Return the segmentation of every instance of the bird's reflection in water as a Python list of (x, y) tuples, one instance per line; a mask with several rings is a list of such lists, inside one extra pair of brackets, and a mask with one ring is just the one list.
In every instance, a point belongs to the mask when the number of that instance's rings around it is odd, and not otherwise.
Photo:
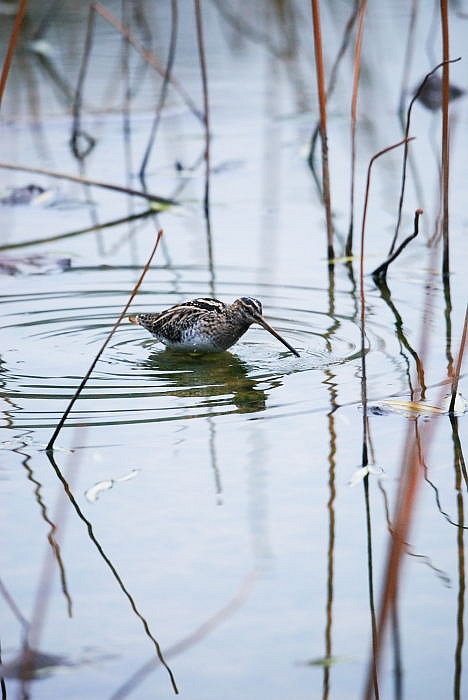
[(248, 377), (249, 366), (233, 354), (226, 352), (199, 354), (187, 354), (166, 349), (152, 352), (140, 366), (155, 373), (158, 384), (163, 384), (167, 389), (166, 394), (170, 396), (187, 397), (196, 397), (207, 399), (203, 403), (207, 406), (234, 405), (233, 412), (255, 412), (265, 410), (267, 394), (266, 389), (280, 385), (279, 377), (255, 379)]

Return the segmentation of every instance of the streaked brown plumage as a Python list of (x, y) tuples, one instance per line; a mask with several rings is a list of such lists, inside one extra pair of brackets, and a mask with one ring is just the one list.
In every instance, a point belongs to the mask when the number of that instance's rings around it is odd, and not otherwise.
[(179, 350), (213, 352), (225, 350), (233, 345), (248, 329), (252, 323), (257, 323), (266, 329), (288, 348), (294, 355), (299, 356), (298, 352), (271, 327), (262, 316), (262, 305), (257, 299), (243, 297), (228, 305), (216, 299), (206, 298), (199, 298), (176, 305), (159, 313), (144, 313), (130, 318), (131, 322), (141, 325), (166, 346)]

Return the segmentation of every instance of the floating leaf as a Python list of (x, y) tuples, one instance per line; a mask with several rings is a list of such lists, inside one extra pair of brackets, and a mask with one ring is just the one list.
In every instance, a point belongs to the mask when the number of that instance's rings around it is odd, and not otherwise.
[(409, 414), (410, 416), (427, 415), (440, 415), (444, 413), (443, 409), (436, 406), (432, 406), (423, 402), (418, 402), (398, 400), (384, 400), (382, 403), (391, 408), (396, 412), (401, 412)]
[(123, 476), (112, 479), (103, 480), (95, 484), (91, 487), (85, 492), (85, 496), (88, 501), (93, 503), (97, 501), (101, 493), (104, 491), (110, 490), (116, 483), (120, 482), (124, 482), (132, 479), (141, 471), (137, 469), (133, 469), (127, 474)]
[(327, 261), (331, 264), (335, 264), (351, 262), (356, 259), (356, 256), (355, 256), (349, 255), (351, 256), (345, 256), (334, 258)]
[(156, 200), (150, 200), (149, 205), (150, 209), (153, 211), (162, 212), (160, 211), (165, 211), (169, 209), (173, 206), (171, 203), (167, 203)]
[(114, 480), (110, 479), (98, 482), (93, 486), (88, 489), (85, 493), (86, 499), (90, 502), (96, 502), (98, 499), (101, 492), (108, 490), (112, 488), (114, 484)]
[(35, 206), (49, 206), (54, 203), (57, 199), (57, 191), (50, 189), (45, 191), (44, 191), (36, 196), (31, 200), (31, 204)]
[(137, 475), (140, 471), (139, 469), (133, 469), (133, 470), (128, 473), (128, 474), (121, 477), (116, 478), (115, 481), (118, 482), (122, 482), (130, 480), (136, 477)]
[(327, 667), (341, 663), (350, 661), (350, 657), (328, 656), (323, 657), (319, 657), (305, 662), (307, 666), (316, 666)]
[[(422, 401), (416, 402), (411, 401), (387, 399), (381, 402), (381, 405), (387, 407), (391, 411), (402, 414), (410, 418), (414, 418), (421, 416), (448, 415), (451, 399), (450, 394), (442, 399), (440, 406), (432, 405)], [(455, 414), (463, 414), (467, 408), (467, 403), (460, 394), (457, 394), (454, 409)]]

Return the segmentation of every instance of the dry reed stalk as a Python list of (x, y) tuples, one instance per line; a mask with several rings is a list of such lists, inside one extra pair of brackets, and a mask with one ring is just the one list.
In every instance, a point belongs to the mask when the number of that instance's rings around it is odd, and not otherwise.
[(10, 163), (0, 162), (0, 168), (33, 173), (59, 179), (65, 179), (70, 181), (102, 188), (134, 196), (138, 196), (150, 201), (157, 202), (165, 206), (172, 206), (177, 205), (177, 201), (149, 193), (140, 190), (136, 190), (122, 186), (89, 179), (82, 177), (45, 169), (13, 164)]
[(0, 251), (16, 249), (34, 246), (66, 239), (93, 232), (99, 231), (116, 226), (146, 218), (154, 213), (150, 208), (140, 213), (134, 214), (99, 224), (93, 224), (78, 230), (34, 239), (27, 241), (22, 241), (15, 243), (0, 245)]
[(442, 225), (443, 249), (442, 274), (444, 278), (448, 278), (450, 271), (449, 240), (449, 111), (449, 42), (448, 9), (447, 0), (440, 0), (440, 4), (442, 35), (443, 59), (444, 62), (442, 76), (442, 189)]
[[(414, 137), (405, 138), (398, 142), (376, 153), (370, 160), (367, 172), (366, 186), (361, 229), (361, 240), (360, 263), (359, 271), (360, 279), (361, 320), (361, 334), (364, 335), (365, 325), (365, 305), (364, 282), (364, 254), (365, 232), (371, 178), (372, 168), (376, 160), (383, 155), (414, 139)], [(361, 351), (365, 348), (361, 347)], [(364, 359), (364, 354), (362, 356)]]
[(27, 0), (20, 0), (19, 6), (16, 15), (3, 65), (0, 77), (0, 107), (2, 102), (12, 60), (18, 39), (21, 25), (23, 21), (28, 2)]
[(122, 320), (139, 288), (157, 250), (163, 231), (159, 229), (155, 244), (140, 276), (132, 291), (128, 300), (114, 325), (91, 364), (87, 372), (68, 405), (53, 434), (47, 446), (46, 451), (50, 461), (80, 517), (88, 525), (88, 533), (118, 581), (121, 588), (129, 600), (134, 611), (143, 624), (145, 631), (154, 644), (159, 661), (165, 668), (168, 673), (172, 687), (175, 693), (179, 693), (172, 671), (165, 660), (159, 644), (150, 631), (148, 624), (136, 607), (135, 603), (117, 573), (110, 559), (104, 552), (95, 537), (91, 525), (82, 513), (73, 497), (66, 481), (55, 463), (53, 456), (53, 449), (54, 443), (72, 408), (82, 391), (100, 357), (110, 341), (115, 331)]
[(359, 10), (358, 17), (358, 25), (355, 48), (352, 97), (351, 108), (351, 172), (350, 195), (350, 220), (348, 234), (345, 249), (345, 256), (352, 256), (354, 226), (354, 209), (355, 187), (356, 138), (357, 108), (358, 93), (361, 63), (362, 39), (364, 22), (367, 5), (367, 0), (362, 0)]
[(140, 286), (150, 266), (164, 231), (159, 230), (157, 236), (154, 246), (141, 274), (117, 320), (114, 324), (106, 339), (100, 348), (79, 386), (75, 392), (60, 420), (47, 446), (46, 451), (51, 454), (56, 439), (66, 420), (74, 404), (78, 398), (91, 375), (92, 372), (100, 357), (110, 341), (114, 333), (121, 322)]
[[(331, 67), (327, 89), (327, 102), (333, 93), (336, 85), (339, 67), (349, 45), (352, 30), (358, 14), (359, 5), (358, 0), (354, 0), (354, 5), (344, 30), (341, 43), (333, 63)], [(322, 197), (322, 192), (315, 169), (314, 158), (316, 142), (320, 132), (320, 119), (316, 125), (312, 134), (307, 161), (313, 176), (321, 197)]]
[[(406, 173), (408, 157), (408, 143), (406, 143), (404, 147), (401, 182), (397, 221), (393, 238), (390, 246), (388, 256), (392, 255), (399, 232), (401, 222), (406, 180)], [(408, 106), (406, 120), (404, 135), (407, 139), (409, 132), (411, 119), (412, 109), (431, 76), (441, 67), (444, 66), (444, 61), (437, 65), (434, 69), (427, 73), (415, 92)], [(458, 58), (447, 61), (450, 63), (458, 62), (461, 58)]]
[(333, 226), (331, 206), (330, 181), (328, 154), (327, 122), (326, 101), (326, 93), (320, 18), (319, 0), (311, 0), (312, 9), (316, 71), (318, 91), (320, 116), (320, 128), (322, 147), (322, 180), (323, 198), (326, 216), (327, 238), (327, 257), (329, 261), (334, 260), (333, 235)]

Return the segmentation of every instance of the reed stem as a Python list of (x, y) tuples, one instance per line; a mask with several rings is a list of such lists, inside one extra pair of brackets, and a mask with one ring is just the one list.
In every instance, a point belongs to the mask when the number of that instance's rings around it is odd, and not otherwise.
[(27, 0), (21, 0), (17, 11), (9, 42), (0, 77), (0, 107), (2, 102), (5, 89), (12, 61), (19, 35), (21, 25), (23, 21), (27, 6)]
[(333, 235), (333, 226), (331, 206), (330, 181), (328, 151), (326, 96), (326, 91), (324, 69), (319, 4), (318, 0), (311, 0), (312, 4), (313, 29), (314, 35), (315, 60), (319, 102), (320, 118), (320, 130), (322, 146), (322, 180), (323, 198), (326, 216), (327, 238), (327, 257), (329, 261), (334, 260)]
[(449, 240), (449, 127), (449, 115), (448, 111), (449, 103), (449, 42), (448, 11), (447, 0), (440, 0), (441, 21), (442, 31), (443, 61), (444, 61), (442, 72), (442, 181), (442, 226), (443, 248), (442, 274), (444, 278), (448, 278), (450, 271)]
[(103, 352), (109, 343), (114, 333), (121, 322), (140, 286), (150, 266), (164, 231), (159, 230), (154, 246), (141, 274), (116, 322), (114, 324), (106, 339), (100, 348), (84, 377), (65, 410), (46, 448), (46, 453), (52, 453), (54, 444), (73, 406), (83, 390)]

